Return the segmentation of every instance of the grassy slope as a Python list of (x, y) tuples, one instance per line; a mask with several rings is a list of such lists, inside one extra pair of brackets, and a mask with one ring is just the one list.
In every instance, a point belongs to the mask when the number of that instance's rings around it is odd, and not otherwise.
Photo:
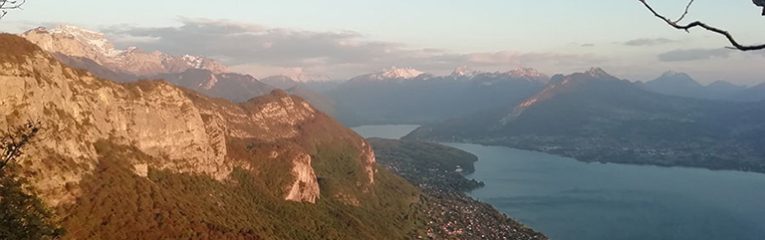
[[(131, 167), (121, 163), (121, 159), (129, 157), (150, 158), (133, 148), (101, 142), (97, 148), (102, 156), (96, 173), (85, 180), (83, 196), (78, 203), (62, 210), (69, 213), (64, 219), (64, 225), (68, 231), (67, 239), (204, 239), (208, 238), (221, 239), (403, 239), (414, 231), (419, 218), (417, 214), (419, 191), (402, 179), (382, 169), (378, 170), (377, 184), (362, 202), (360, 207), (349, 206), (328, 196), (333, 192), (323, 188), (322, 197), (315, 205), (284, 201), (268, 183), (260, 180), (254, 173), (238, 169), (227, 182), (219, 182), (204, 176), (181, 174), (151, 170), (148, 179), (134, 175)], [(326, 151), (316, 156), (321, 159), (346, 157), (342, 152)]]

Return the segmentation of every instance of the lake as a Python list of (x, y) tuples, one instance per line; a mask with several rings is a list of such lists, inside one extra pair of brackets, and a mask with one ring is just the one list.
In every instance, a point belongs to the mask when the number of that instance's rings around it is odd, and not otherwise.
[[(473, 144), (444, 143), (479, 156), (475, 172), (470, 177), (486, 183), (485, 187), (469, 193), (472, 197), (491, 204), (508, 215), (554, 239), (563, 240), (575, 239), (612, 240), (676, 239), (689, 240), (745, 239), (760, 240), (765, 239), (765, 174), (730, 171), (714, 171), (696, 168), (643, 166), (618, 164), (584, 163), (568, 158), (542, 153), (495, 146), (485, 146)], [(417, 127), (410, 125), (388, 125), (384, 126), (365, 126), (353, 129), (366, 137), (400, 138)]]

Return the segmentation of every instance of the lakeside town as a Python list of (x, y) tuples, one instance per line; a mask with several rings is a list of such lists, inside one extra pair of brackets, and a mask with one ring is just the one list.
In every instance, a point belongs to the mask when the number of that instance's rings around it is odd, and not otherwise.
[(424, 194), (420, 196), (424, 206), (425, 215), (429, 217), (424, 232), (416, 234), (418, 239), (526, 239), (531, 240), (548, 239), (543, 235), (515, 221), (488, 204), (477, 201), (469, 196), (464, 192), (482, 187), (484, 183), (471, 179), (467, 179), (464, 174), (470, 174), (473, 170), (473, 164), (477, 159), (472, 154), (456, 149), (438, 144), (413, 141), (403, 141), (372, 138), (368, 140), (372, 145), (377, 155), (377, 162), (381, 165), (421, 188)]

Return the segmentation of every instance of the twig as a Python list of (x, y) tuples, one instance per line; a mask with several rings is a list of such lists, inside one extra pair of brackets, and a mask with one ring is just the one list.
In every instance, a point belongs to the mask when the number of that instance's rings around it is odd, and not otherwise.
[(678, 23), (684, 19), (687, 15), (691, 6), (694, 2), (696, 0), (690, 0), (686, 7), (684, 13), (673, 23)]
[(0, 158), (0, 175), (2, 175), (2, 170), (11, 162), (18, 157), (22, 155), (22, 149), (36, 136), (40, 129), (39, 126), (40, 122), (35, 122), (29, 121), (28, 123), (10, 131), (0, 138), (0, 148), (2, 148), (2, 158)]
[(16, 0), (12, 1), (6, 0), (0, 0), (0, 19), (1, 19), (8, 13), (7, 9), (22, 9), (21, 6), (25, 4), (27, 0)]
[(686, 25), (681, 25), (677, 23), (684, 18), (687, 14), (688, 9), (693, 2), (692, 0), (686, 9), (686, 13), (684, 13), (678, 21), (673, 21), (668, 18), (663, 16), (658, 13), (644, 0), (637, 0), (640, 2), (658, 18), (662, 20), (674, 28), (688, 32), (692, 28), (696, 27), (700, 27), (712, 32), (720, 34), (726, 37), (733, 46), (727, 48), (742, 50), (740, 51), (745, 51), (760, 50), (765, 49), (765, 44), (759, 45), (743, 45), (736, 41), (732, 35), (728, 32), (724, 30), (711, 26), (699, 21), (695, 21), (690, 23)]
[(0, 9), (17, 9), (21, 7), (21, 6), (25, 4), (26, 0), (18, 0), (12, 1), (4, 0), (0, 0)]

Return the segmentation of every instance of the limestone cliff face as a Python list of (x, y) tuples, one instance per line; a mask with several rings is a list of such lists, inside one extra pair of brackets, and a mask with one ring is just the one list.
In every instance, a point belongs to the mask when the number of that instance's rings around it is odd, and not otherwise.
[[(369, 179), (358, 187), (367, 189), (374, 181), (374, 154), (364, 140), (316, 110), (303, 100), (280, 91), (239, 104), (211, 98), (161, 82), (141, 82), (130, 84), (121, 84), (97, 78), (86, 72), (66, 67), (39, 48), (15, 36), (0, 34), (0, 50), (7, 52), (0, 55), (0, 128), (17, 125), (29, 120), (41, 121), (44, 129), (38, 141), (31, 145), (21, 163), (33, 186), (49, 204), (54, 206), (75, 201), (80, 193), (77, 187), (83, 177), (93, 172), (98, 163), (99, 155), (95, 145), (99, 140), (133, 147), (150, 156), (150, 161), (145, 158), (122, 159), (135, 167), (135, 174), (145, 177), (150, 170), (165, 170), (179, 173), (202, 174), (223, 182), (235, 168), (258, 172), (258, 166), (273, 161), (289, 161), (293, 167), (279, 174), (290, 180), (290, 185), (283, 186), (285, 199), (313, 203), (318, 199), (320, 190), (312, 164), (312, 157), (318, 144), (325, 144), (316, 132), (337, 134), (336, 141), (352, 146), (362, 154), (356, 159)], [(261, 157), (248, 153), (269, 151), (271, 156)]]
[(362, 161), (367, 178), (370, 183), (374, 183), (374, 171), (375, 171), (374, 167), (376, 163), (376, 158), (374, 152), (372, 148), (369, 144), (362, 140), (361, 144), (363, 148), (363, 149), (362, 153), (360, 157)]
[(293, 167), (292, 172), (295, 177), (295, 181), (289, 189), (286, 199), (293, 201), (314, 203), (319, 197), (319, 187), (316, 175), (315, 174), (311, 165), (311, 156), (304, 154), (299, 154), (293, 161), (294, 166)]

